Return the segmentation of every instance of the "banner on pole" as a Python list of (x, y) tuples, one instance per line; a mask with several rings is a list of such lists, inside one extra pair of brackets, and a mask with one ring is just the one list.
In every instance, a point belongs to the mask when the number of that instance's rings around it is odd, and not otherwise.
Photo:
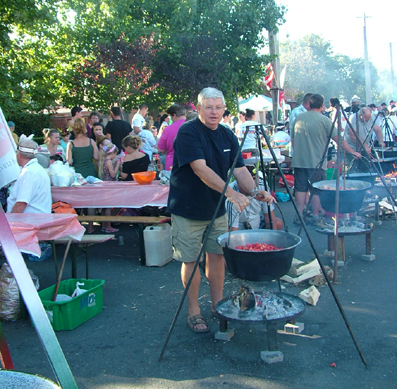
[(285, 79), (286, 75), (286, 71), (287, 65), (285, 65), (280, 74), (280, 88), (283, 89), (284, 87)]
[(285, 97), (285, 93), (284, 90), (279, 90), (279, 96), (278, 100), (279, 108), (283, 110), (284, 108)]
[(271, 89), (273, 80), (275, 78), (275, 74), (272, 66), (270, 62), (266, 67), (265, 72), (266, 70), (266, 76), (265, 74), (264, 80), (265, 84), (269, 90)]
[(2, 111), (0, 107), (0, 188), (1, 188), (16, 180), (18, 177), (20, 172), (20, 168), (17, 162), (16, 155), (16, 145), (13, 139), (11, 132), (5, 119)]

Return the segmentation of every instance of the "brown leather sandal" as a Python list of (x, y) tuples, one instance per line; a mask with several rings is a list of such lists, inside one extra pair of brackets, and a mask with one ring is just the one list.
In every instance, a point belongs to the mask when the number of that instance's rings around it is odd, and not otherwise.
[[(209, 332), (209, 328), (208, 325), (204, 319), (200, 314), (198, 314), (187, 318), (187, 323), (189, 327), (193, 332), (198, 333), (205, 333)], [(197, 328), (197, 325), (204, 325), (207, 327), (202, 329)]]

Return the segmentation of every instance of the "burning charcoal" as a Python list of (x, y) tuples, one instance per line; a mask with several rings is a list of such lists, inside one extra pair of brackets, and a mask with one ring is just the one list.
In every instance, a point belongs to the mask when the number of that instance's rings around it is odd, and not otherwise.
[(250, 287), (246, 284), (242, 284), (239, 289), (238, 293), (234, 296), (233, 303), (234, 305), (239, 307), (240, 311), (244, 311), (246, 310), (255, 308), (256, 302), (255, 294), (253, 292)]

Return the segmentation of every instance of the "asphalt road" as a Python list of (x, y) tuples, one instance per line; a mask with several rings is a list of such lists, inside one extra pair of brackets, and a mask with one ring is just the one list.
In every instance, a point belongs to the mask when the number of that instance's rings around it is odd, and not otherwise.
[[(366, 370), (357, 351), (328, 286), (319, 287), (321, 295), (317, 306), (308, 306), (299, 321), (304, 323), (305, 330), (299, 335), (284, 333), (282, 323), (279, 327), (279, 348), (284, 355), (284, 362), (268, 365), (261, 360), (260, 353), (267, 349), (266, 324), (229, 323), (229, 327), (235, 329), (235, 336), (228, 342), (215, 340), (214, 335), (219, 329), (219, 320), (210, 317), (210, 302), (208, 283), (203, 275), (200, 292), (200, 300), (203, 316), (208, 318), (211, 331), (206, 334), (193, 334), (186, 325), (187, 311), (186, 303), (182, 309), (161, 362), (158, 359), (183, 293), (180, 277), (180, 264), (173, 261), (161, 268), (140, 266), (137, 234), (133, 227), (124, 225), (118, 234), (124, 236), (125, 246), (119, 246), (116, 240), (90, 248), (90, 278), (105, 279), (103, 312), (71, 331), (60, 331), (56, 334), (79, 388), (95, 389), (112, 388), (255, 388), (283, 389), (290, 388), (395, 388), (397, 384), (396, 359), (397, 342), (395, 281), (397, 276), (396, 223), (391, 220), (386, 220), (372, 233), (372, 252), (377, 256), (374, 262), (361, 261), (361, 255), (365, 253), (364, 236), (346, 237), (346, 262), (344, 267), (338, 269), (338, 283), (334, 287), (368, 365)], [(16, 370), (56, 379), (35, 330), (28, 319), (14, 322), (2, 322), (3, 327)], [(39, 278), (42, 289), (56, 283), (52, 259), (40, 263), (26, 262)], [(308, 262), (315, 257), (306, 237), (302, 233), (302, 244), (295, 250), (295, 258)], [(291, 202), (280, 204), (290, 232), (297, 233), (298, 229), (292, 223), (294, 212)], [(310, 235), (320, 255), (327, 247), (327, 239), (309, 226)], [(227, 274), (224, 295), (229, 296), (238, 289), (242, 281)], [(285, 292), (297, 295), (309, 285), (293, 286), (284, 282)], [(255, 290), (265, 288), (277, 290), (277, 283), (249, 283)], [(79, 260), (78, 276), (84, 277), (84, 257)], [(64, 279), (70, 277), (70, 260), (64, 270)], [(322, 258), (323, 263), (330, 266), (330, 258)], [(59, 247), (57, 256), (61, 257), (64, 247)]]

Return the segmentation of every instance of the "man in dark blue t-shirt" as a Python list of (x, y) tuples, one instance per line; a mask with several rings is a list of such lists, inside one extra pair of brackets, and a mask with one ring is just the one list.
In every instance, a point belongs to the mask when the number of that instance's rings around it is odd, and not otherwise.
[[(192, 273), (196, 259), (200, 251), (204, 234), (212, 219), (224, 187), (228, 172), (237, 154), (239, 146), (236, 136), (225, 126), (219, 125), (225, 108), (225, 102), (222, 91), (212, 88), (205, 88), (199, 93), (197, 106), (198, 118), (184, 123), (180, 128), (174, 142), (174, 154), (173, 167), (170, 180), (170, 189), (168, 203), (168, 209), (172, 216), (172, 233), (175, 258), (182, 262), (181, 277), (185, 288)], [(206, 254), (206, 274), (210, 287), (212, 303), (212, 312), (215, 313), (216, 303), (222, 299), (224, 275), (224, 261), (221, 247), (216, 241), (217, 237), (228, 230), (228, 226), (224, 198), (212, 228), (205, 248)], [(229, 185), (225, 194), (229, 201), (233, 203), (240, 213), (249, 203), (247, 196), (255, 190), (255, 184), (240, 155), (233, 173), (238, 183), (242, 193), (236, 192)], [(189, 307), (188, 324), (193, 332), (209, 332), (209, 327), (201, 315), (198, 300), (200, 274), (196, 271), (187, 294)], [(275, 199), (267, 192), (261, 190), (256, 199), (271, 203)]]

